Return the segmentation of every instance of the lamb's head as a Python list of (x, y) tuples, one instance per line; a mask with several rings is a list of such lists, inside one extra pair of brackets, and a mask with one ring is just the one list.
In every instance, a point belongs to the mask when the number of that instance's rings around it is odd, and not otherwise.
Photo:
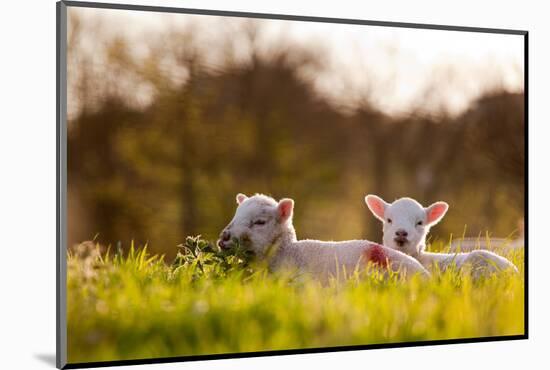
[(292, 220), (294, 201), (291, 199), (283, 199), (278, 202), (272, 198), (264, 195), (259, 194), (249, 197), (243, 194), (237, 194), (236, 199), (238, 206), (234, 217), (221, 233), (218, 242), (218, 246), (223, 249), (227, 249), (232, 247), (236, 241), (245, 249), (254, 253), (259, 256), (264, 256), (270, 247), (286, 242), (296, 240), (295, 231), (292, 224)]
[(413, 199), (409, 198), (402, 198), (397, 200), (390, 204), (379, 197), (375, 195), (369, 195), (365, 197), (367, 205), (376, 218), (383, 222), (383, 243), (384, 245), (410, 255), (417, 255), (425, 246), (425, 240), (430, 228), (441, 220), (444, 216), (448, 209), (448, 204), (444, 202), (437, 202), (425, 208), (420, 203)]

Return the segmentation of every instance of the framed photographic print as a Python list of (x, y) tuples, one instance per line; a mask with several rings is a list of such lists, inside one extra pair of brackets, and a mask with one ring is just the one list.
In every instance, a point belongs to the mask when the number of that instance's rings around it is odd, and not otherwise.
[(528, 221), (527, 216), (527, 31), (143, 6), (65, 1), (57, 3), (57, 156), (58, 161), (57, 266), (57, 367), (71, 368), (520, 339), (527, 338)]

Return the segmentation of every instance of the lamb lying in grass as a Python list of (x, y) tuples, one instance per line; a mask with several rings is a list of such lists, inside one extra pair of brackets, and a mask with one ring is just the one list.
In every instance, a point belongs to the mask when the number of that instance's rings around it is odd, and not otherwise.
[(364, 267), (370, 262), (375, 265), (408, 275), (416, 273), (426, 276), (431, 274), (416, 260), (405, 254), (366, 240), (354, 240), (337, 242), (331, 241), (304, 240), (298, 241), (292, 221), (294, 203), (293, 199), (283, 199), (277, 202), (272, 198), (264, 195), (256, 195), (249, 197), (243, 194), (238, 194), (236, 198), (238, 206), (234, 218), (222, 232), (218, 241), (218, 246), (223, 249), (231, 248), (237, 243), (248, 251), (252, 251), (259, 259), (267, 259), (270, 270), (288, 269), (307, 274), (322, 281), (327, 281), (330, 277), (341, 278), (354, 272), (356, 268)]
[(367, 195), (365, 200), (369, 208), (376, 218), (383, 222), (383, 239), (384, 245), (405, 253), (415, 258), (427, 268), (436, 266), (443, 271), (453, 265), (459, 268), (469, 264), (475, 277), (487, 273), (510, 269), (517, 272), (517, 268), (505, 258), (486, 250), (476, 250), (466, 253), (434, 253), (426, 252), (426, 237), (431, 227), (438, 223), (444, 216), (448, 209), (448, 204), (444, 202), (437, 202), (426, 208), (413, 199), (409, 198), (402, 198), (390, 204), (375, 195)]

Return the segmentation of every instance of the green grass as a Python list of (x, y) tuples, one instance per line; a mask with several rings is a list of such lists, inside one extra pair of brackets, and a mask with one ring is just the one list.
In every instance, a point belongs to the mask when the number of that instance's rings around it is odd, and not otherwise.
[(314, 281), (267, 273), (239, 252), (236, 256), (220, 253), (198, 238), (189, 238), (173, 264), (166, 263), (161, 256), (149, 256), (145, 248), (137, 250), (132, 247), (128, 254), (110, 253), (84, 256), (72, 253), (68, 255), (68, 362), (104, 361), (192, 355), (307, 348), (524, 334), (524, 294), (523, 253), (508, 255), (519, 268), (520, 274), (503, 273), (474, 281), (467, 275), (454, 272), (436, 273), (430, 281), (416, 278), (405, 281), (396, 276), (385, 278), (378, 274), (357, 273), (345, 282), (322, 285)]

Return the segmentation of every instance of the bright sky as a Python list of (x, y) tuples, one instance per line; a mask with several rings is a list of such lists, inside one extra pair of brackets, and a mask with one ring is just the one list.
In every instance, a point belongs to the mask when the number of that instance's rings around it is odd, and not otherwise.
[[(387, 113), (405, 112), (415, 109), (426, 111), (444, 108), (453, 113), (460, 112), (474, 99), (486, 89), (497, 86), (501, 86), (511, 91), (522, 91), (524, 84), (524, 51), (523, 36), (449, 31), (413, 29), (273, 20), (255, 20), (260, 27), (260, 45), (267, 47), (287, 43), (308, 47), (319, 51), (326, 66), (323, 73), (310, 76), (320, 92), (343, 104), (350, 105), (361, 96), (367, 95)], [(113, 35), (120, 34), (127, 36), (138, 50), (145, 35), (158, 34), (171, 28), (184, 28), (191, 23), (197, 27), (194, 35), (203, 42), (212, 45), (213, 54), (223, 38), (240, 26), (245, 20), (237, 18), (225, 18), (212, 16), (158, 13), (138, 11), (72, 8), (69, 13), (76, 12), (86, 20), (101, 22)]]

